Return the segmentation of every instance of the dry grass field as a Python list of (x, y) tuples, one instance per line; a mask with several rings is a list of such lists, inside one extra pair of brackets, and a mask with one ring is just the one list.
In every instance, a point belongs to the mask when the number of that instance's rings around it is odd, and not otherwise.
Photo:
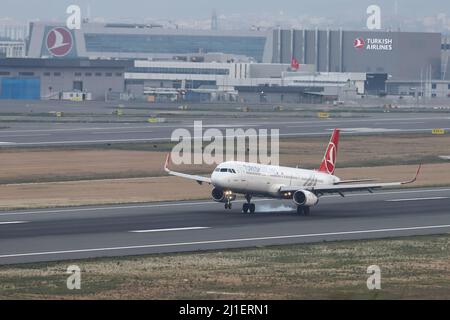
[[(200, 300), (205, 299), (263, 299), (450, 299), (450, 261), (447, 256), (450, 249), (450, 235), (383, 240), (330, 243), (208, 252), (90, 260), (69, 262), (0, 267), (0, 299), (174, 299)], [(66, 287), (66, 268), (74, 263), (82, 269), (81, 291), (69, 291)], [(378, 265), (381, 269), (381, 291), (368, 291), (366, 284), (368, 276), (367, 268), (372, 265)]]

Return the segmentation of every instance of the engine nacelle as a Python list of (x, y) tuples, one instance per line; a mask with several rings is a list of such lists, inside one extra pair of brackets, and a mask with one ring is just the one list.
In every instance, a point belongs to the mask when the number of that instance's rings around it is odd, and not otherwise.
[(215, 202), (224, 203), (228, 202), (229, 201), (233, 201), (236, 199), (236, 195), (234, 194), (230, 191), (225, 191), (218, 188), (214, 188), (212, 192), (212, 197)]
[(293, 198), (294, 203), (299, 206), (311, 207), (316, 206), (319, 202), (319, 198), (313, 193), (309, 191), (302, 190), (298, 190), (300, 191), (295, 192)]

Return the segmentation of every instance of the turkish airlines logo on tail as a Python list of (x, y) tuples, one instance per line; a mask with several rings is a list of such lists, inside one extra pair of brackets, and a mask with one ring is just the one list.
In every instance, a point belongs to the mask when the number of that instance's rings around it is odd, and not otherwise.
[(334, 174), (336, 161), (337, 152), (336, 151), (336, 147), (334, 143), (330, 143), (325, 158), (325, 165), (328, 173), (330, 174)]
[(359, 37), (360, 38), (355, 39), (354, 43), (354, 47), (357, 49), (363, 49), (365, 45), (365, 40), (363, 38)]
[(63, 57), (69, 54), (73, 47), (73, 38), (71, 32), (65, 28), (61, 27), (57, 27), (49, 31), (47, 35), (46, 43), (48, 51), (55, 57)]

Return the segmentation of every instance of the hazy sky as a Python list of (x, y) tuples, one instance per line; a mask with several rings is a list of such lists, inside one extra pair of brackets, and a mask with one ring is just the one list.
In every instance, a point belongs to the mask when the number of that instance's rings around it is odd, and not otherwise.
[[(276, 13), (283, 12), (291, 16), (298, 15), (310, 15), (332, 17), (343, 16), (347, 19), (353, 16), (357, 19), (361, 19), (365, 12), (365, 8), (370, 4), (378, 4), (389, 14), (393, 13), (395, 0), (317, 0), (311, 1), (291, 0), (197, 0), (75, 0), (0, 0), (0, 17), (9, 17), (22, 20), (36, 19), (47, 20), (61, 20), (66, 18), (65, 9), (70, 4), (78, 4), (85, 9), (90, 2), (92, 17), (100, 17), (110, 20), (118, 19), (122, 20), (129, 19), (136, 19), (143, 20), (149, 18), (157, 19), (161, 18), (206, 18), (210, 16), (213, 9), (217, 10), (219, 14), (229, 15), (235, 13)], [(450, 7), (449, 0), (398, 0), (399, 16), (406, 16), (413, 17), (445, 13), (450, 16)]]

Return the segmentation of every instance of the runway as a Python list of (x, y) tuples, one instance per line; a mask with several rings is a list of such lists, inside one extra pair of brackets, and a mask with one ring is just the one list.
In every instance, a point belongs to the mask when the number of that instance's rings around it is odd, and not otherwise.
[[(334, 128), (341, 128), (343, 134), (350, 134), (354, 135), (380, 133), (431, 133), (432, 129), (439, 128), (449, 130), (450, 116), (427, 114), (380, 114), (360, 118), (312, 119), (282, 117), (275, 115), (268, 117), (237, 118), (231, 117), (210, 116), (198, 117), (197, 121), (202, 121), (204, 130), (212, 128), (217, 128), (227, 134), (226, 129), (255, 129), (257, 132), (262, 129), (271, 130), (275, 129), (279, 130), (280, 137), (325, 136), (329, 135)], [(91, 123), (42, 123), (38, 124), (22, 123), (8, 124), (8, 128), (0, 129), (0, 146), (15, 147), (57, 146), (92, 145), (147, 142), (161, 142), (170, 141), (175, 129), (186, 129), (193, 132), (194, 119), (177, 119), (176, 121), (165, 123), (146, 124), (126, 123), (95, 124)]]
[(450, 188), (383, 191), (373, 194), (353, 194), (343, 199), (338, 196), (324, 197), (309, 217), (297, 216), (289, 201), (281, 202), (262, 199), (256, 202), (258, 212), (252, 215), (240, 213), (241, 203), (235, 202), (232, 212), (223, 210), (223, 205), (207, 201), (91, 207), (7, 212), (0, 212), (0, 264), (13, 264), (101, 257), (108, 257), (240, 248), (260, 246), (311, 243), (327, 241), (384, 238), (417, 235), (441, 234), (450, 232)]

